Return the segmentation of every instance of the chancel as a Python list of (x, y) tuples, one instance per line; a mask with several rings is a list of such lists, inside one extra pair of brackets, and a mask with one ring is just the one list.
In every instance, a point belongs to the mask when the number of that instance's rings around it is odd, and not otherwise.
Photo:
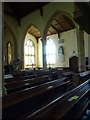
[(2, 120), (29, 120), (33, 119), (44, 120), (90, 120), (90, 53), (89, 49), (90, 43), (90, 23), (89, 25), (90, 17), (90, 2), (6, 2), (2, 4), (4, 9), (3, 12), (4, 16), (3, 23), (3, 71), (2, 92), (3, 90), (2, 99)]

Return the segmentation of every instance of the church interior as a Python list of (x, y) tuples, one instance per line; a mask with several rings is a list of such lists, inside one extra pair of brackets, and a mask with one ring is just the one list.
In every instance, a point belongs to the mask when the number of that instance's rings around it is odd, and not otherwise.
[(2, 92), (2, 120), (29, 120), (33, 119), (38, 120), (90, 120), (90, 54), (89, 50), (90, 40), (90, 23), (89, 25), (90, 18), (90, 2), (4, 2), (3, 5), (3, 49), (2, 47), (3, 55), (3, 69)]

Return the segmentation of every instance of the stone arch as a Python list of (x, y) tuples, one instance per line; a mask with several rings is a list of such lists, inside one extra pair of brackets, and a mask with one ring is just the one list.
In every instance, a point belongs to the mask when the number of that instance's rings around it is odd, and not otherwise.
[[(23, 61), (22, 61), (22, 66), (24, 68), (24, 43), (27, 33), (30, 27), (32, 26), (36, 27), (39, 30), (36, 25), (33, 24), (30, 24), (25, 28), (25, 30), (24, 30), (23, 39), (21, 44), (22, 44), (22, 48), (23, 48), (23, 54), (22, 54), (22, 59)], [(36, 62), (36, 67), (38, 65), (38, 61), (37, 58), (39, 57), (37, 56), (37, 52), (34, 53), (36, 54), (36, 60), (35, 61)], [(36, 45), (37, 41), (33, 41), (35, 46), (35, 49), (37, 49), (37, 45)], [(31, 35), (34, 38), (36, 39), (33, 35)], [(36, 51), (36, 50), (35, 50)]]
[(59, 15), (63, 15), (66, 16), (71, 19), (75, 26), (76, 29), (77, 25), (72, 16), (66, 12), (64, 11), (56, 11), (51, 17), (48, 21), (48, 22), (45, 27), (43, 34), (43, 38), (45, 39), (46, 37), (47, 31), (50, 26), (51, 23), (54, 19), (56, 17)]
[[(50, 26), (50, 25), (52, 22), (58, 15), (62, 15), (68, 17), (73, 23), (76, 29), (78, 27), (72, 16), (68, 13), (66, 11), (56, 11), (50, 18), (46, 24), (46, 25), (43, 32), (43, 38), (42, 38), (43, 41), (45, 41), (46, 39), (47, 32)], [(45, 58), (43, 58), (43, 67), (45, 67), (46, 68), (46, 65), (44, 65), (44, 64), (46, 64), (46, 60), (44, 60)], [(43, 52), (45, 49), (43, 49)], [(44, 43), (46, 43), (44, 42)], [(43, 53), (44, 54), (44, 53)], [(43, 56), (44, 56), (44, 55)]]
[(23, 36), (23, 41), (22, 45), (23, 45), (22, 47), (24, 47), (24, 43), (25, 38), (28, 31), (31, 26), (33, 26), (37, 28), (34, 24), (29, 24), (25, 29)]

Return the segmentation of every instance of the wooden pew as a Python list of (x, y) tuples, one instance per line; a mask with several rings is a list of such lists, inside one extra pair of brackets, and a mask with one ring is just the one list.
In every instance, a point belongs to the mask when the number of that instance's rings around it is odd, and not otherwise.
[[(20, 82), (19, 78), (18, 80), (15, 80), (15, 79), (10, 82), (6, 83), (5, 82), (5, 87), (7, 91), (6, 90), (7, 94), (8, 94), (19, 91), (20, 90), (24, 89), (28, 87), (32, 87), (31, 86), (40, 84), (48, 81), (58, 79), (58, 75), (61, 73), (56, 72), (58, 73), (54, 72), (51, 72), (52, 79), (51, 77), (47, 75), (48, 76), (35, 77), (37, 78), (22, 80)], [(72, 73), (70, 72), (66, 72), (61, 75), (63, 76), (59, 78), (66, 77), (67, 77), (68, 80), (71, 80), (71, 81), (69, 85), (70, 86), (71, 83), (72, 84)]]
[(66, 72), (63, 72), (63, 77), (67, 77), (68, 80), (70, 80), (69, 87), (68, 85), (68, 90), (69, 90), (73, 89), (74, 85), (73, 80), (73, 73), (70, 71)]
[[(8, 103), (4, 102), (6, 103), (4, 105), (8, 106), (10, 104), (11, 106), (14, 102), (15, 103), (22, 101), (26, 99), (34, 96), (42, 93), (55, 88), (61, 86), (61, 85), (69, 83), (69, 81), (64, 81), (68, 78), (65, 77), (64, 78), (55, 80), (54, 81), (46, 82), (46, 83), (31, 87), (24, 90), (22, 90), (16, 93), (4, 96), (4, 100), (8, 100), (12, 98), (12, 103), (11, 101)], [(20, 98), (17, 98), (17, 101), (14, 101), (14, 97), (15, 98), (18, 97)], [(26, 95), (24, 98), (21, 96)]]
[(60, 69), (61, 70), (58, 69), (54, 69), (56, 70), (51, 70), (51, 79), (54, 79), (52, 80), (57, 79), (64, 77), (67, 77), (68, 79), (72, 79), (72, 72), (70, 71), (64, 71)]
[(13, 81), (13, 75), (11, 74), (6, 74), (8, 75), (4, 75), (4, 82), (7, 83)]
[[(57, 69), (47, 69), (45, 70), (38, 70), (36, 71), (36, 75), (39, 76), (48, 75), (52, 81), (53, 80), (58, 79), (58, 74)], [(60, 73), (59, 72), (59, 74), (60, 74)]]
[(48, 69), (44, 69), (46, 70), (43, 69), (41, 70), (35, 70), (35, 74), (39, 77), (45, 75), (49, 75), (50, 74), (50, 70)]
[[(67, 85), (69, 82), (70, 81), (66, 81), (66, 77), (64, 77), (64, 78), (52, 81), (39, 85), (29, 88), (25, 90), (23, 90), (17, 93), (9, 95), (3, 97), (2, 101), (3, 107), (3, 119), (17, 119), (28, 112), (31, 111), (31, 113), (37, 109), (45, 104), (50, 102), (51, 100), (56, 98), (59, 94), (60, 95), (66, 91), (65, 87), (67, 87)], [(9, 113), (13, 112), (12, 113), (12, 114)]]
[(21, 90), (34, 86), (44, 83), (48, 81), (50, 81), (48, 76), (44, 76), (35, 78), (31, 79), (27, 79), (22, 81), (16, 81), (9, 83), (5, 83), (5, 87), (7, 90), (7, 94), (8, 94), (19, 91), (20, 90)]
[(63, 72), (63, 76), (66, 77), (72, 78), (72, 72), (70, 71), (68, 72)]
[(77, 87), (70, 91), (57, 98), (48, 104), (41, 108), (31, 114), (32, 113), (28, 113), (25, 117), (25, 115), (20, 119), (25, 120), (35, 119), (42, 120), (80, 120), (82, 117), (83, 112), (85, 111), (90, 103), (90, 80), (87, 80), (87, 81), (83, 83)]
[[(51, 80), (54, 80), (59, 78), (61, 78), (57, 76), (62, 76), (63, 78), (63, 73), (62, 75), (63, 71), (55, 69), (47, 69), (45, 70), (32, 70), (20, 71), (16, 71), (16, 72), (11, 75), (13, 75), (13, 79), (10, 80), (10, 79), (5, 80), (5, 84), (6, 83), (14, 81), (19, 81), (23, 80), (28, 79), (39, 77), (47, 75), (49, 76)], [(68, 72), (67, 71), (67, 73), (68, 73)]]
[(13, 73), (13, 78), (16, 80), (22, 80), (32, 78), (36, 77), (35, 76), (34, 72), (35, 74), (34, 70), (25, 70), (27, 71), (24, 70), (22, 71), (17, 71)]
[(14, 76), (13, 77), (13, 78), (4, 79), (5, 83), (9, 83), (17, 81), (19, 81), (27, 79), (35, 78), (36, 77), (32, 74), (33, 75), (27, 75), (19, 74), (21, 75), (18, 74)]
[[(76, 93), (73, 93), (69, 96), (64, 99), (60, 104), (58, 104), (59, 106), (54, 109), (53, 110), (53, 114), (54, 114), (56, 115), (52, 117), (58, 120), (59, 119), (67, 120), (68, 119), (77, 120), (81, 119), (83, 113), (87, 107), (90, 101), (89, 102), (90, 98), (88, 96), (88, 92), (90, 95), (90, 83), (89, 81), (89, 85), (85, 84), (84, 83), (84, 88), (79, 88), (81, 89), (77, 88), (79, 89), (74, 92)], [(73, 99), (71, 98), (74, 97)], [(57, 108), (57, 112), (56, 110)]]
[[(14, 81), (21, 81), (22, 80), (34, 78), (43, 76), (47, 75), (50, 76), (48, 77), (53, 76), (53, 72), (52, 75), (51, 74), (51, 70), (47, 69), (45, 70), (28, 70), (24, 71), (26, 70), (22, 71), (16, 71), (16, 72), (11, 75), (13, 75), (13, 79), (9, 80), (11, 79), (7, 80), (9, 79), (5, 80), (5, 84), (6, 83)], [(56, 77), (56, 79), (57, 79), (57, 78)], [(53, 80), (53, 79), (52, 78), (52, 80)]]
[(72, 76), (73, 80), (73, 84), (74, 86), (72, 87), (76, 87), (84, 82), (89, 79), (90, 79), (90, 71), (84, 71), (86, 72), (77, 73), (73, 73)]
[(87, 71), (79, 73), (79, 82), (80, 84), (84, 82), (88, 79), (90, 79), (90, 71)]

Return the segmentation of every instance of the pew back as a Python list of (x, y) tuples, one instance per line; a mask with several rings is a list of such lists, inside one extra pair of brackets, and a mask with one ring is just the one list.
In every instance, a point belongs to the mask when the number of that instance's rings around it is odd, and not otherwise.
[(26, 119), (24, 116), (24, 120), (34, 119), (47, 120), (54, 120), (52, 119), (59, 120), (68, 120), (66, 119), (79, 120), (81, 116), (81, 115), (86, 108), (87, 108), (90, 98), (89, 99), (90, 91), (90, 80), (89, 80), (85, 82), (69, 92), (68, 92), (61, 96), (56, 99), (50, 103), (38, 110), (27, 116)]

